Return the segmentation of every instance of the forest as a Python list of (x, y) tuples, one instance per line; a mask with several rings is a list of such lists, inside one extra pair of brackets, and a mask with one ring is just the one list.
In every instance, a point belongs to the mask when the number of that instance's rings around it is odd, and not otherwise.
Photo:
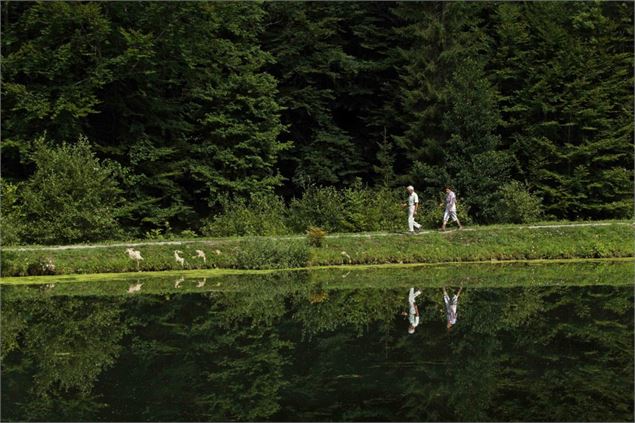
[(627, 2), (2, 2), (2, 131), (2, 243), (57, 243), (171, 235), (242, 235), (239, 222), (256, 221), (251, 235), (298, 232), (327, 215), (333, 222), (329, 231), (384, 230), (395, 223), (383, 223), (387, 216), (398, 216), (406, 185), (415, 185), (426, 216), (435, 215), (446, 183), (457, 193), (461, 220), (481, 224), (559, 219), (572, 220), (632, 218), (633, 214), (633, 3)]

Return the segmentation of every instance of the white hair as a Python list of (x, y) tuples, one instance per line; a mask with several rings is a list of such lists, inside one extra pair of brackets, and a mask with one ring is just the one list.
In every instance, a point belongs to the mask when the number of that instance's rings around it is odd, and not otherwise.
[(412, 185), (410, 185), (405, 189), (409, 190), (413, 190), (414, 192), (414, 187)]
[(411, 326), (408, 329), (408, 333), (411, 334), (413, 334), (415, 332), (415, 328)]

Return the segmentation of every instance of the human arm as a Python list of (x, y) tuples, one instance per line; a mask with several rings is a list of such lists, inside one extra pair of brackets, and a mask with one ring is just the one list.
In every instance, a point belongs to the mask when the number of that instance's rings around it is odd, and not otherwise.
[(415, 304), (414, 303), (415, 312), (415, 316), (419, 316), (419, 310), (417, 305)]

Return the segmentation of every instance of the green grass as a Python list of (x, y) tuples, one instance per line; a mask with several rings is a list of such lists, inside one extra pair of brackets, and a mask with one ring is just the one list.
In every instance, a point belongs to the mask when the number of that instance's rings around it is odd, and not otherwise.
[[(156, 244), (133, 247), (140, 251), (145, 260), (139, 263), (141, 272), (207, 269), (275, 269), (330, 265), (367, 265), (397, 263), (433, 263), (448, 262), (594, 258), (634, 257), (634, 226), (616, 222), (603, 226), (578, 226), (537, 228), (529, 229), (525, 226), (504, 226), (476, 227), (469, 231), (454, 231), (446, 233), (427, 233), (415, 236), (382, 233), (333, 236), (325, 238), (323, 248), (309, 247), (305, 240), (273, 237), (212, 239), (194, 241), (177, 245)], [(4, 249), (2, 255), (2, 277), (37, 275), (39, 271), (36, 263), (50, 259), (55, 266), (55, 275), (103, 273), (136, 272), (136, 264), (125, 252), (126, 247), (105, 244), (95, 248), (86, 248), (34, 250)], [(174, 260), (174, 250), (181, 250), (186, 260), (184, 269)], [(197, 249), (204, 250), (208, 262), (193, 257)]]

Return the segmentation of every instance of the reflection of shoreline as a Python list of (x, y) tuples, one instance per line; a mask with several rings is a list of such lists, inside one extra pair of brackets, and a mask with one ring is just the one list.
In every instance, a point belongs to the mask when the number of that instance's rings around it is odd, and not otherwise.
[(262, 275), (268, 275), (283, 272), (330, 271), (344, 270), (349, 271), (379, 270), (390, 269), (426, 269), (440, 267), (486, 266), (502, 268), (517, 265), (559, 265), (635, 263), (635, 257), (614, 257), (612, 258), (543, 259), (521, 260), (491, 260), (475, 261), (420, 263), (390, 263), (370, 265), (336, 265), (281, 269), (261, 269), (255, 270), (233, 269), (204, 269), (139, 272), (127, 272), (65, 275), (33, 276), (5, 277), (0, 279), (0, 285), (22, 285), (50, 283), (51, 281), (60, 282), (86, 282), (109, 281), (136, 278), (156, 278), (182, 276), (187, 278)]
[[(175, 276), (167, 276), (163, 273), (158, 277), (148, 273), (134, 273), (132, 278), (125, 278), (119, 274), (110, 279), (91, 279), (89, 274), (87, 282), (82, 280), (86, 276), (76, 275), (71, 279), (63, 277), (42, 277), (41, 283), (30, 285), (24, 284), (2, 285), (3, 295), (24, 297), (41, 295), (37, 287), (55, 282), (55, 289), (47, 291), (47, 295), (65, 295), (76, 296), (91, 295), (100, 296), (119, 295), (125, 292), (131, 283), (143, 283), (142, 294), (215, 292), (248, 291), (256, 280), (265, 284), (266, 289), (293, 291), (302, 288), (298, 281), (307, 281), (323, 285), (325, 290), (355, 288), (364, 289), (409, 288), (414, 283), (422, 288), (458, 284), (475, 288), (527, 286), (581, 286), (605, 284), (615, 286), (632, 286), (635, 272), (632, 260), (594, 260), (581, 262), (497, 264), (475, 264), (358, 268), (332, 268), (308, 271), (304, 270), (282, 271), (213, 273), (208, 276), (200, 276), (202, 272), (175, 272)], [(174, 282), (177, 277), (189, 281), (175, 288)], [(201, 285), (199, 281), (207, 277), (207, 283)]]
[[(109, 406), (102, 415), (99, 407), (86, 407), (92, 413), (85, 420), (111, 420), (119, 415), (156, 420), (179, 421), (182, 404), (188, 404), (188, 420), (216, 420), (223, 414), (237, 420), (349, 420), (352, 413), (384, 421), (435, 420), (451, 421), (580, 420), (584, 415), (621, 420), (632, 388), (632, 329), (633, 293), (631, 287), (593, 286), (516, 287), (509, 289), (474, 289), (464, 299), (460, 323), (449, 337), (440, 324), (445, 319), (438, 288), (422, 288), (420, 299), (422, 321), (412, 338), (403, 335), (403, 320), (395, 317), (395, 311), (403, 308), (403, 289), (332, 289), (316, 303), (309, 294), (326, 289), (308, 278), (275, 288), (269, 279), (251, 279), (251, 289), (225, 291), (211, 298), (206, 295), (172, 295), (169, 300), (153, 295), (138, 295), (119, 298), (48, 298), (46, 290), (34, 299), (2, 298), (4, 312), (26, 322), (14, 335), (18, 341), (47, 339), (60, 333), (76, 337), (51, 349), (55, 352), (67, 352), (61, 346), (113, 344), (123, 349), (111, 368), (103, 368), (88, 392)], [(37, 361), (21, 360), (20, 352), (14, 351), (5, 364), (4, 381), (14, 382), (22, 404), (39, 400), (29, 395), (31, 378), (16, 377), (37, 367), (63, 378), (75, 375), (47, 358), (45, 349), (33, 348)], [(118, 314), (96, 321), (109, 330), (125, 331), (125, 337), (113, 339), (89, 327), (93, 313), (110, 313), (116, 300)], [(98, 350), (89, 347), (72, 349), (72, 358), (85, 365)], [(48, 317), (65, 304), (75, 304), (53, 321)], [(61, 406), (76, 400), (73, 392), (59, 399)], [(505, 407), (498, 406), (500, 397), (505, 398)], [(453, 407), (446, 406), (451, 396)]]

